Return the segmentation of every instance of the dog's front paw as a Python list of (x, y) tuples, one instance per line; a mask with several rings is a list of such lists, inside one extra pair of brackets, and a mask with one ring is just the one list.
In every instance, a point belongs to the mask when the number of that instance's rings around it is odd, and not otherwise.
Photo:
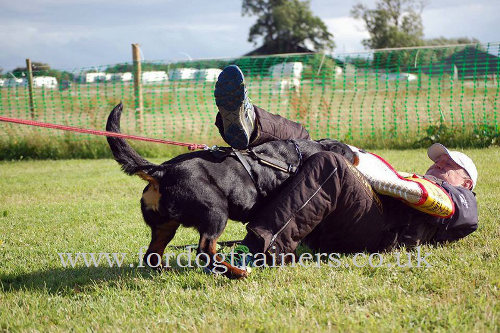
[(249, 267), (246, 269), (242, 269), (231, 266), (226, 273), (225, 276), (229, 278), (230, 279), (240, 279), (247, 278), (249, 273), (250, 273), (250, 267)]
[(224, 276), (230, 279), (242, 279), (248, 277), (251, 269), (250, 267), (243, 269), (233, 266), (227, 263), (222, 264), (224, 265), (219, 266), (215, 265), (211, 265), (203, 267), (203, 272), (207, 274), (212, 275)]

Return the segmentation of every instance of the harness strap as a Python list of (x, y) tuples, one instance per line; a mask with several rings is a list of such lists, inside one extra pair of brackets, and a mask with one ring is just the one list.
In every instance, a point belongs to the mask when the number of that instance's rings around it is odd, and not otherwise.
[(256, 186), (257, 186), (257, 183), (252, 174), (250, 165), (248, 163), (244, 157), (242, 155), (240, 151), (233, 149), (232, 150), (232, 151), (238, 159), (245, 169)]
[(282, 161), (275, 158), (256, 153), (252, 150), (247, 151), (251, 157), (255, 159), (261, 163), (277, 169), (284, 172), (290, 173), (294, 173), (297, 171), (297, 167), (291, 164), (288, 164)]

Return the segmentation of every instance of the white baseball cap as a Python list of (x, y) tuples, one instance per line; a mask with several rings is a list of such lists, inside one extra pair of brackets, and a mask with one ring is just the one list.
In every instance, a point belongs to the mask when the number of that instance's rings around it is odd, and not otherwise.
[(427, 152), (428, 156), (432, 161), (436, 162), (441, 155), (446, 154), (456, 163), (460, 166), (467, 172), (471, 179), (473, 183), (471, 188), (474, 188), (477, 182), (478, 172), (476, 167), (471, 158), (463, 153), (456, 151), (452, 151), (448, 150), (445, 146), (439, 143), (436, 143), (429, 147)]

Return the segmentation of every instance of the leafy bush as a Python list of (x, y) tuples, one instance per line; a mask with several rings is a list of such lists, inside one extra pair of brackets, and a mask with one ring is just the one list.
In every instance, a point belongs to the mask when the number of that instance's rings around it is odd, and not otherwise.
[(456, 130), (442, 123), (441, 124), (428, 126), (426, 130), (426, 136), (414, 142), (414, 147), (427, 147), (436, 142), (441, 143), (446, 146), (453, 147), (466, 147), (483, 148), (498, 144), (499, 140), (500, 134), (494, 126), (483, 124), (469, 133), (463, 133), (457, 134)]

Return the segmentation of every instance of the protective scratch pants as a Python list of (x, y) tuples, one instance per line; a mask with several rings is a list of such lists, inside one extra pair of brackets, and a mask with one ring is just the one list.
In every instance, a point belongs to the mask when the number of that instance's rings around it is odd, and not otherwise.
[(377, 251), (386, 236), (387, 225), (382, 203), (363, 176), (340, 155), (332, 152), (319, 152), (308, 158), (297, 174), (290, 178), (281, 190), (247, 226), (248, 233), (243, 242), (254, 253), (289, 253), (294, 251), (301, 240), (312, 249), (323, 252), (336, 252), (349, 253), (363, 251)]

